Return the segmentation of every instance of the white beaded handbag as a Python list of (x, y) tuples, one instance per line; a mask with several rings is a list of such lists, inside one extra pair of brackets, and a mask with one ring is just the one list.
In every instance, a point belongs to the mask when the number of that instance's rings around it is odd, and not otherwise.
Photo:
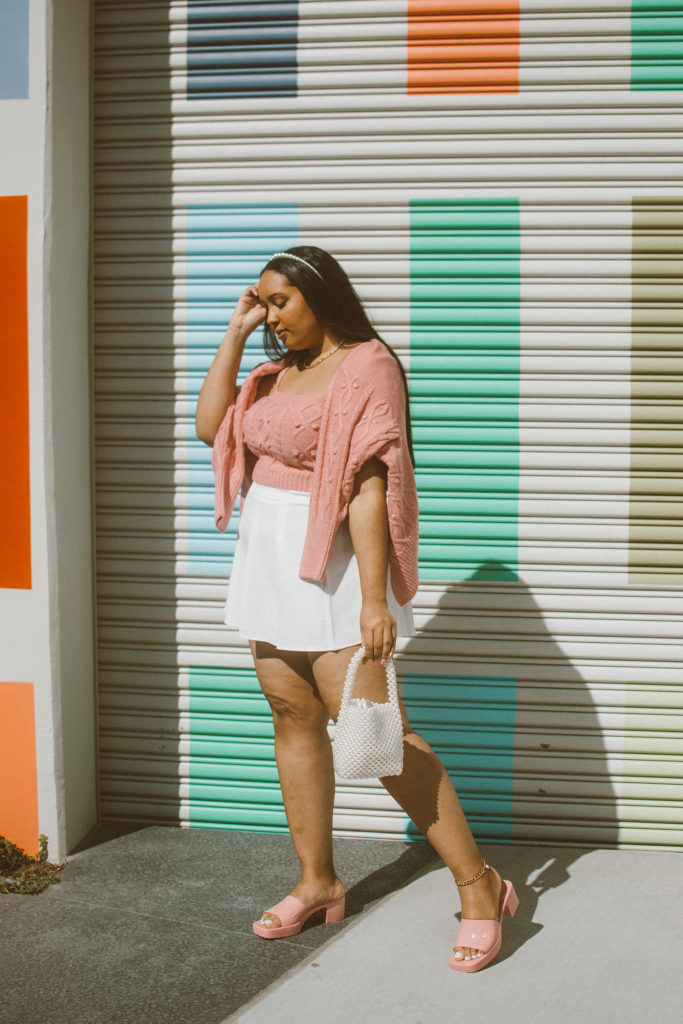
[(334, 736), (333, 747), (334, 768), (337, 775), (342, 778), (376, 778), (401, 774), (403, 767), (403, 729), (399, 703), (395, 667), (392, 659), (387, 659), (386, 670), (388, 701), (384, 703), (376, 703), (364, 698), (351, 698), (358, 667), (365, 652), (362, 646), (351, 658), (347, 671), (341, 705)]

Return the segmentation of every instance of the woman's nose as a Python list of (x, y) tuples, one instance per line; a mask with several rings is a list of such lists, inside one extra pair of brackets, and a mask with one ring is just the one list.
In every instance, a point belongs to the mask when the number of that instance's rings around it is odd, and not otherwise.
[(278, 322), (278, 312), (277, 307), (274, 306), (267, 312), (266, 321), (269, 327), (275, 328)]

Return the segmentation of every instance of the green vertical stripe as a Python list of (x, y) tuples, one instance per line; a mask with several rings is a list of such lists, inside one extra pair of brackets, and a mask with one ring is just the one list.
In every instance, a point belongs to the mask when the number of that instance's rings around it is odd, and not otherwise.
[(683, 3), (679, 0), (632, 0), (631, 11), (631, 85), (634, 90), (683, 89)]
[(200, 827), (251, 831), (286, 832), (287, 828), (274, 755), (272, 718), (269, 707), (261, 692), (254, 669), (224, 668), (191, 668), (190, 673), (190, 824)]
[(477, 572), (477, 579), (506, 579), (518, 569), (518, 536), (520, 321), (520, 236), (518, 199), (415, 200), (411, 204), (411, 316), (410, 389), (420, 515), (420, 574), (422, 579), (449, 580), (466, 578)]

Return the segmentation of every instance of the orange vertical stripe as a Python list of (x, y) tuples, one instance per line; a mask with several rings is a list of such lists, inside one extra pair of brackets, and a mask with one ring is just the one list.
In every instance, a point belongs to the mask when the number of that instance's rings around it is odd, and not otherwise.
[(0, 274), (0, 308), (2, 312), (0, 394), (0, 587), (26, 589), (31, 588), (28, 362), (27, 263), (27, 196), (0, 197), (0, 252), (2, 256), (2, 270)]
[(33, 855), (38, 854), (39, 842), (36, 753), (33, 685), (29, 683), (0, 683), (0, 834)]
[(489, 93), (519, 92), (519, 0), (408, 0), (407, 19), (407, 93), (414, 94)]

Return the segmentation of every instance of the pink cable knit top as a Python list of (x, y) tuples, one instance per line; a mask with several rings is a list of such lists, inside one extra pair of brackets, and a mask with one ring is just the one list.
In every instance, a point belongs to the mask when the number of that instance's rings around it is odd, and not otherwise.
[[(212, 460), (216, 483), (215, 520), (218, 528), (225, 531), (239, 490), (243, 500), (253, 478), (248, 457), (250, 445), (263, 446), (261, 482), (280, 487), (310, 491), (307, 532), (298, 575), (303, 579), (322, 583), (337, 527), (346, 517), (356, 473), (371, 457), (379, 457), (387, 467), (387, 498), (390, 536), (389, 557), (392, 590), (401, 606), (413, 598), (418, 586), (418, 510), (416, 485), (407, 442), (405, 419), (405, 392), (399, 366), (389, 349), (377, 339), (357, 345), (343, 360), (323, 396), (293, 396), (275, 392), (256, 401), (259, 378), (281, 371), (286, 365), (282, 359), (258, 365), (239, 387), (214, 440)], [(298, 428), (296, 419), (273, 440), (268, 420), (283, 423), (300, 401), (307, 399), (320, 406), (320, 425), (316, 432), (315, 418)], [(297, 460), (294, 448), (297, 436), (301, 437), (303, 459)], [(318, 432), (318, 442), (315, 448), (313, 433)]]
[(312, 482), (326, 395), (291, 394), (278, 391), (277, 387), (284, 371), (279, 372), (274, 390), (254, 403), (245, 413), (243, 427), (245, 444), (257, 458), (252, 474), (253, 481), (269, 486), (286, 489), (310, 491)]

